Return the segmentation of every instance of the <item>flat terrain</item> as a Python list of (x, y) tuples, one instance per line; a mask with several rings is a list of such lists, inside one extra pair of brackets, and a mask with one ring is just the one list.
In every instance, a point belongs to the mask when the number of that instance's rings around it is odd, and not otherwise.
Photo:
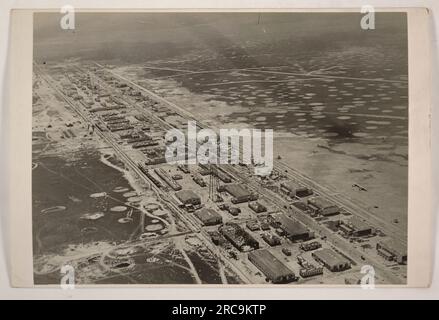
[[(374, 214), (390, 222), (397, 220), (402, 234), (407, 232), (408, 125), (407, 98), (408, 90), (406, 75), (396, 75), (392, 68), (383, 69), (384, 77), (378, 77), (373, 70), (356, 74), (346, 67), (330, 64), (325, 60), (321, 61), (320, 69), (308, 71), (280, 67), (211, 71), (201, 72), (188, 70), (190, 64), (185, 60), (180, 63), (158, 61), (147, 64), (155, 67), (140, 65), (116, 68), (112, 70), (157, 93), (194, 114), (206, 124), (217, 127), (273, 129), (275, 134), (275, 155), (280, 156), (286, 165), (294, 163), (294, 168), (308, 176), (360, 202)], [(364, 186), (368, 192), (360, 192), (353, 184)], [(384, 61), (376, 61), (375, 71), (380, 69)], [(167, 70), (168, 76), (159, 76), (163, 69)], [(165, 69), (171, 65), (177, 69)]]
[[(319, 15), (245, 14), (227, 17), (220, 15), (169, 15), (166, 23), (156, 15), (102, 16), (101, 25), (95, 24), (92, 16), (85, 14), (78, 17), (79, 28), (73, 33), (60, 33), (47, 27), (57, 21), (52, 15), (36, 16), (33, 104), (33, 237), (35, 284), (59, 284), (61, 265), (74, 265), (77, 282), (81, 284), (266, 284), (272, 280), (248, 260), (248, 248), (239, 248), (221, 236), (218, 243), (211, 234), (221, 232), (221, 225), (237, 224), (294, 273), (296, 284), (358, 284), (363, 275), (360, 271), (363, 265), (373, 265), (378, 285), (406, 283), (406, 265), (384, 259), (375, 247), (382, 241), (393, 240), (404, 248), (407, 244), (408, 113), (407, 49), (404, 18), (399, 15), (377, 15), (377, 25), (381, 32), (367, 32), (358, 28), (358, 15)], [(272, 174), (264, 180), (254, 175), (254, 166), (226, 165), (218, 167), (231, 181), (224, 181), (215, 170), (202, 175), (205, 187), (194, 180), (204, 172), (198, 165), (188, 166), (187, 171), (163, 161), (166, 131), (173, 128), (185, 130), (190, 119), (204, 128), (246, 128), (273, 129), (275, 166)], [(298, 276), (304, 267), (298, 256), (315, 268), (323, 265), (308, 252), (300, 248), (300, 242), (283, 235), (273, 219), (279, 215), (289, 215), (308, 230), (312, 239), (349, 262), (351, 268), (337, 273), (323, 267), (323, 274), (310, 277)], [(198, 194), (202, 207), (215, 210), (223, 220), (219, 225), (205, 226), (194, 214), (200, 207), (180, 204), (176, 196), (176, 189), (156, 172), (160, 168), (175, 184)], [(313, 190), (313, 195), (326, 198), (341, 210), (338, 214), (329, 217), (314, 213), (307, 204), (311, 196), (293, 197), (282, 191), (282, 183), (291, 181)], [(235, 205), (231, 195), (215, 188), (235, 182), (257, 196), (266, 211), (259, 214), (250, 208), (247, 201)], [(343, 228), (354, 216), (373, 230), (365, 235), (348, 234)], [(110, 33), (100, 28), (111, 22), (125, 27)], [(267, 235), (277, 236), (280, 242), (272, 247), (263, 239)], [(268, 221), (268, 228), (251, 230), (249, 226), (255, 220), (259, 226)], [(236, 207), (241, 212), (235, 216), (220, 204)], [(286, 256), (284, 247), (292, 253)]]

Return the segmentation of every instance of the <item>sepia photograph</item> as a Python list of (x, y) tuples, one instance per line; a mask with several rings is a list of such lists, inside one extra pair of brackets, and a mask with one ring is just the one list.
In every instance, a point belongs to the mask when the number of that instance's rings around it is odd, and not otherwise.
[(71, 16), (54, 12), (34, 12), (33, 18), (32, 135), (32, 198), (32, 234), (33, 280), (35, 285), (81, 284), (86, 285), (305, 285), (407, 285), (408, 252), (409, 102), (408, 24), (406, 12), (378, 12), (371, 14), (355, 12), (77, 12)]

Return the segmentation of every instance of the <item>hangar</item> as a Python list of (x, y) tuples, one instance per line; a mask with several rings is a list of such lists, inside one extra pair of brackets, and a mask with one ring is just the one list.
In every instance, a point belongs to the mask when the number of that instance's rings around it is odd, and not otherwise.
[(285, 283), (294, 281), (296, 278), (294, 272), (285, 265), (269, 251), (265, 249), (249, 252), (248, 258), (268, 279), (274, 283)]
[(344, 270), (348, 269), (352, 266), (351, 265), (350, 261), (349, 261), (332, 250), (327, 248), (316, 251), (315, 250), (312, 254), (313, 258), (317, 261), (321, 263), (328, 269), (333, 272), (343, 271)]

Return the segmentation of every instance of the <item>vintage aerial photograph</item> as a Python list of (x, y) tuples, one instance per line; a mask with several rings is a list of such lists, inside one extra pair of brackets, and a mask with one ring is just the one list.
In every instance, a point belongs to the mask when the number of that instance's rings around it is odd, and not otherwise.
[[(193, 284), (198, 285), (360, 285), (367, 275), (376, 284), (407, 284), (408, 126), (408, 66), (407, 17), (405, 13), (375, 13), (374, 28), (362, 29), (360, 12), (249, 12), (75, 13), (73, 28), (62, 28), (63, 13), (34, 13), (32, 156), (32, 235), (34, 284), (39, 285), (57, 285), (63, 282), (67, 270), (73, 270), (74, 283), (80, 285), (122, 284), (133, 285)], [(271, 169), (263, 175), (256, 173), (262, 164), (254, 155), (244, 162), (245, 136), (238, 137), (239, 163), (202, 163), (188, 153), (178, 163), (167, 161), (166, 152), (174, 140), (167, 135), (175, 129), (187, 136), (195, 123), (195, 130), (218, 133), (222, 130), (273, 132), (272, 152), (266, 143), (263, 151), (272, 153)], [(207, 140), (199, 138), (195, 147), (198, 151)], [(183, 146), (183, 152), (191, 148), (188, 139)]]

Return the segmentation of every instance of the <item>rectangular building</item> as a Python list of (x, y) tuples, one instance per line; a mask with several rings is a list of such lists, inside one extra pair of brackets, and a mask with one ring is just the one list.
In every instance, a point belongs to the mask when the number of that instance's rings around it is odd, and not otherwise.
[(228, 241), (240, 251), (249, 251), (253, 249), (258, 249), (259, 245), (258, 241), (254, 239), (251, 235), (238, 225), (239, 224), (229, 222), (218, 229)]
[(322, 247), (321, 243), (317, 241), (313, 241), (309, 242), (301, 243), (300, 248), (301, 250), (308, 251), (312, 251), (318, 249)]
[(259, 213), (266, 212), (267, 210), (267, 208), (263, 205), (258, 202), (254, 201), (256, 202), (250, 202), (248, 203), (248, 207), (252, 209), (255, 213)]
[(341, 222), (341, 226), (340, 224), (339, 229), (343, 231), (346, 234), (350, 236), (357, 236), (357, 237), (370, 235), (373, 231), (372, 227), (359, 218), (355, 216), (354, 216), (346, 222), (342, 221)]
[(254, 231), (260, 230), (260, 226), (258, 220), (254, 219), (250, 220), (249, 219), (246, 223), (246, 226), (249, 230)]
[(269, 251), (265, 249), (259, 250), (249, 253), (248, 258), (272, 283), (287, 283), (296, 280), (295, 273), (291, 270), (278, 259)]
[(205, 208), (195, 212), (195, 216), (200, 220), (202, 221), (202, 222), (205, 226), (209, 226), (219, 224), (223, 223), (222, 222), (222, 216), (214, 210), (209, 208)]
[(224, 190), (225, 191), (233, 197), (231, 201), (231, 202), (235, 204), (245, 202), (256, 200), (257, 200), (257, 196), (254, 195), (249, 191), (239, 184), (228, 184), (226, 185), (221, 186), (222, 190), (218, 190), (220, 191)]
[(285, 214), (280, 214), (274, 217), (274, 218), (278, 226), (291, 241), (306, 240), (312, 238), (312, 234), (309, 231), (304, 225), (293, 218), (288, 216)]
[(337, 272), (345, 270), (350, 268), (351, 266), (351, 262), (346, 259), (332, 250), (326, 248), (316, 251), (315, 250), (312, 254), (313, 258), (318, 262), (322, 263), (326, 268), (333, 272)]
[(406, 245), (395, 241), (391, 239), (387, 239), (389, 240), (384, 240), (377, 243), (376, 247), (377, 253), (383, 257), (387, 260), (396, 262), (400, 264), (407, 264), (407, 249)]
[(317, 197), (313, 197), (309, 199), (308, 200), (308, 204), (309, 208), (318, 214), (325, 216), (335, 215), (340, 213), (338, 206), (334, 204), (325, 198), (318, 196)]
[(183, 190), (176, 192), (175, 195), (180, 202), (185, 205), (200, 205), (201, 203), (201, 198), (194, 192), (190, 190)]
[(285, 181), (280, 184), (280, 190), (284, 193), (293, 198), (293, 197), (297, 196), (298, 197), (305, 197), (313, 194), (313, 190), (306, 187), (302, 186), (297, 183), (293, 181)]

